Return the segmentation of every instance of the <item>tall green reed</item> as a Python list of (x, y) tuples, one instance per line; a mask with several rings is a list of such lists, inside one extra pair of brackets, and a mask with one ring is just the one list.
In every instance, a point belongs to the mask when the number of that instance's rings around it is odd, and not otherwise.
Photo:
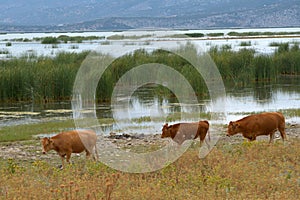
[[(51, 101), (70, 100), (72, 95), (73, 86), (77, 72), (85, 59), (90, 52), (74, 53), (61, 52), (54, 57), (36, 56), (15, 58), (0, 61), (0, 101), (16, 102), (23, 101), (47, 102)], [(257, 54), (252, 48), (245, 48), (237, 51), (232, 50), (229, 46), (213, 47), (208, 52), (211, 57), (216, 64), (226, 85), (233, 85), (246, 86), (258, 82), (276, 82), (280, 76), (293, 76), (300, 75), (300, 55), (299, 44), (282, 43), (278, 45), (277, 50), (272, 54)], [(149, 63), (159, 63), (173, 68), (183, 75), (190, 83), (199, 97), (207, 96), (208, 91), (202, 78), (191, 64), (176, 54), (162, 50), (156, 50), (152, 52), (148, 52), (145, 50), (139, 50), (114, 60), (106, 70), (99, 82), (96, 92), (97, 101), (109, 101), (114, 87), (121, 76), (131, 69), (137, 66)], [(172, 95), (170, 91), (163, 87), (159, 86), (157, 92), (161, 94)], [(182, 47), (183, 52), (186, 47)], [(175, 79), (173, 84), (177, 84)]]

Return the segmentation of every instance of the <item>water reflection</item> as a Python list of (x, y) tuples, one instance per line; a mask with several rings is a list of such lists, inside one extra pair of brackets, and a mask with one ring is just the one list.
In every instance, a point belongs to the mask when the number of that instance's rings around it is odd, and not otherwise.
[(258, 83), (256, 83), (253, 92), (254, 90), (253, 95), (254, 99), (256, 99), (258, 103), (262, 103), (263, 104), (269, 101), (272, 101), (272, 85), (268, 84)]
[[(214, 104), (208, 99), (200, 100), (197, 104), (189, 105), (179, 104), (177, 99), (173, 96), (155, 93), (155, 87), (141, 87), (133, 93), (131, 97), (126, 97), (115, 106), (114, 111), (109, 103), (105, 103), (97, 104), (95, 108), (98, 119), (109, 118), (115, 120), (115, 123), (100, 124), (103, 132), (107, 134), (113, 131), (123, 133), (142, 133), (146, 134), (155, 133), (160, 133), (163, 123), (168, 122), (176, 122), (180, 121), (180, 113), (185, 113), (189, 114), (188, 120), (193, 121), (199, 119), (210, 119), (210, 113), (213, 109)], [(276, 84), (267, 84), (259, 83), (247, 88), (233, 88), (227, 91), (226, 104), (225, 106), (227, 114), (226, 121), (236, 120), (250, 113), (268, 111), (287, 111), (291, 110), (297, 113), (300, 108), (300, 78), (296, 79), (282, 79), (280, 83)], [(23, 124), (38, 123), (47, 121), (72, 119), (73, 114), (70, 102), (58, 102), (60, 103), (37, 104), (28, 103), (8, 104), (0, 104), (0, 127), (14, 125)], [(288, 123), (300, 123), (300, 118), (295, 114), (297, 116), (290, 115), (286, 116)], [(211, 123), (225, 123), (215, 121)]]

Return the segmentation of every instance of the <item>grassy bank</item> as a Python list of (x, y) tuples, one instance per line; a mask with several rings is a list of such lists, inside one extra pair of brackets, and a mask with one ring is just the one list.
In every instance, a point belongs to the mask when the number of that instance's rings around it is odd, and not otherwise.
[[(26, 140), (30, 140), (32, 139), (39, 134), (46, 134), (57, 133), (68, 130), (72, 130), (76, 128), (76, 126), (73, 119), (66, 119), (68, 120), (54, 121), (44, 122), (40, 123), (26, 124), (10, 126), (1, 127), (0, 130), (0, 142), (9, 142)], [(98, 120), (100, 125), (101, 124), (111, 124), (113, 123), (113, 119), (109, 118), (103, 118)]]
[(100, 163), (89, 162), (85, 163), (83, 158), (79, 159), (73, 158), (74, 164), (61, 171), (50, 160), (37, 160), (33, 162), (20, 162), (14, 159), (0, 160), (0, 199), (41, 199), (45, 197), (49, 199), (142, 199), (298, 199), (300, 190), (300, 171), (299, 164), (300, 140), (292, 140), (284, 146), (281, 141), (269, 146), (266, 142), (246, 142), (233, 145), (220, 142), (205, 159), (198, 159), (198, 146), (189, 150), (175, 162), (158, 171), (144, 174), (131, 174), (116, 171)]
[[(71, 98), (74, 81), (78, 70), (80, 66), (90, 52), (77, 53), (60, 53), (55, 58), (45, 57), (27, 57), (15, 58), (0, 61), (0, 101), (13, 101), (17, 102), (24, 101), (31, 101), (44, 102), (66, 100), (70, 100)], [(251, 49), (242, 49), (236, 52), (232, 50), (230, 46), (214, 47), (210, 49), (209, 53), (216, 64), (219, 70), (226, 85), (252, 85), (257, 82), (271, 82), (275, 83), (281, 76), (285, 75), (293, 76), (300, 75), (300, 55), (299, 44), (295, 43), (293, 44), (285, 43), (283, 44), (278, 44), (276, 52), (271, 55), (256, 55), (255, 51)], [(102, 101), (109, 100), (115, 84), (120, 78), (125, 73), (134, 67), (149, 63), (160, 63), (172, 67), (185, 77), (190, 83), (199, 97), (202, 98), (207, 96), (207, 90), (206, 85), (196, 71), (187, 61), (172, 53), (161, 50), (157, 50), (150, 53), (142, 50), (126, 55), (114, 61), (105, 72), (98, 84), (97, 93), (97, 100)], [(159, 91), (167, 94), (171, 92), (161, 87)], [(173, 83), (176, 84), (176, 79)]]

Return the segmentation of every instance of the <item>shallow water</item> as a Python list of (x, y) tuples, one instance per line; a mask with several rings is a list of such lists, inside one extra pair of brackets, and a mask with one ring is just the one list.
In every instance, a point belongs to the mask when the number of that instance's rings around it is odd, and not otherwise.
[[(98, 119), (103, 118), (113, 118), (116, 123), (110, 124), (99, 124), (102, 131), (106, 134), (113, 132), (120, 134), (126, 133), (131, 134), (156, 134), (161, 132), (162, 125), (167, 121), (167, 117), (175, 113), (186, 113), (191, 114), (190, 117), (186, 117), (180, 118), (179, 114), (178, 116), (169, 122), (170, 124), (182, 121), (193, 121), (202, 119), (196, 112), (199, 111), (206, 116), (212, 116), (213, 107), (217, 102), (213, 102), (209, 99), (204, 99), (195, 104), (189, 105), (185, 105), (178, 103), (175, 97), (170, 98), (157, 95), (150, 91), (155, 87), (142, 87), (135, 91), (131, 97), (123, 98), (123, 102), (119, 102), (121, 106), (116, 106), (112, 110), (112, 105), (105, 103), (96, 105), (95, 110)], [(300, 77), (297, 81), (290, 82), (283, 80), (281, 84), (271, 85), (267, 85), (251, 88), (233, 88), (227, 91), (224, 108), (224, 118), (213, 117), (209, 121), (213, 124), (225, 124), (232, 120), (236, 120), (249, 114), (254, 112), (277, 111), (286, 112), (300, 110)], [(38, 123), (50, 121), (56, 121), (68, 119), (72, 119), (73, 115), (72, 106), (70, 102), (62, 102), (43, 105), (22, 104), (0, 105), (0, 128), (4, 126), (23, 124)], [(300, 124), (300, 116), (287, 115), (286, 122), (290, 124)], [(129, 102), (129, 104), (124, 104), (124, 102)]]
[[(231, 45), (233, 50), (238, 50), (241, 48), (248, 48), (255, 49), (257, 53), (262, 53), (266, 54), (273, 53), (276, 48), (269, 46), (270, 43), (275, 42), (283, 43), (284, 42), (299, 43), (300, 41), (299, 35), (289, 38), (258, 38), (238, 39), (234, 37), (229, 37), (225, 35), (231, 31), (240, 32), (248, 32), (252, 31), (257, 32), (299, 32), (300, 28), (269, 28), (267, 29), (231, 29), (209, 30), (161, 30), (157, 31), (153, 30), (137, 30), (118, 32), (77, 32), (55, 33), (14, 33), (0, 34), (0, 51), (8, 51), (9, 53), (0, 54), (0, 59), (6, 59), (12, 57), (31, 55), (42, 56), (53, 56), (62, 51), (69, 52), (75, 52), (77, 53), (88, 50), (96, 50), (116, 56), (115, 51), (120, 48), (130, 50), (134, 46), (141, 48), (172, 48), (178, 42), (189, 40), (201, 47), (203, 51), (208, 51), (212, 46)], [(50, 44), (42, 44), (36, 41), (24, 42), (14, 41), (17, 39), (28, 39), (48, 37), (57, 37), (61, 35), (76, 36), (93, 36), (104, 37), (104, 39), (85, 41), (81, 43), (72, 43), (52, 45)], [(172, 36), (186, 33), (224, 33), (225, 36), (220, 37), (186, 38), (177, 38)], [(127, 37), (136, 36), (142, 38), (136, 39), (132, 39), (112, 40), (107, 38), (114, 35), (122, 35)], [(240, 46), (241, 42), (250, 42), (252, 46)], [(6, 42), (11, 42), (12, 46), (6, 46)]]
[[(243, 88), (233, 87), (227, 90), (225, 99), (218, 99), (213, 102), (209, 99), (204, 99), (192, 105), (183, 105), (178, 103), (176, 99), (157, 95), (152, 95), (151, 91), (152, 87), (138, 89), (131, 97), (125, 96), (123, 101), (131, 103), (112, 109), (112, 105), (105, 103), (95, 105), (97, 118), (115, 118), (115, 123), (101, 126), (103, 131), (107, 134), (111, 132), (128, 133), (142, 133), (147, 134), (160, 133), (162, 126), (168, 117), (173, 113), (192, 113), (201, 112), (205, 116), (210, 115), (216, 105), (225, 102), (223, 106), (225, 115), (220, 120), (217, 116), (210, 120), (213, 124), (225, 124), (229, 121), (238, 119), (252, 112), (277, 111), (283, 111), (300, 110), (300, 77), (292, 79), (282, 79), (280, 83), (276, 84), (263, 84), (256, 86)], [(80, 52), (86, 50), (96, 50), (106, 53), (115, 53), (119, 54), (117, 50), (122, 48), (122, 51), (130, 51), (132, 47), (141, 48), (156, 48), (178, 46), (178, 42), (186, 39), (170, 38), (164, 36), (185, 33), (205, 33), (222, 32), (226, 34), (231, 31), (244, 32), (254, 31), (259, 32), (272, 31), (270, 32), (300, 31), (300, 28), (277, 28), (273, 29), (247, 29), (197, 30), (171, 31), (164, 30), (156, 31), (100, 32), (72, 33), (30, 33), (0, 34), (0, 50), (7, 49), (11, 55), (0, 54), (0, 59), (9, 56), (16, 56), (32, 54), (50, 56), (62, 51), (75, 52)], [(37, 104), (28, 103), (8, 104), (0, 104), (0, 127), (22, 124), (39, 123), (47, 121), (72, 119), (73, 113), (71, 102), (57, 102), (59, 103)], [(24, 38), (28, 38), (65, 35), (74, 36), (102, 36), (106, 37), (118, 34), (129, 36), (150, 35), (152, 36), (134, 40), (110, 40), (104, 39), (79, 43), (58, 44), (56, 48), (52, 48), (52, 45), (47, 45), (36, 42), (12, 42), (12, 46), (6, 46), (7, 41), (11, 39)], [(251, 46), (245, 48), (253, 48), (259, 53), (272, 53), (277, 48), (268, 46), (272, 42), (300, 42), (300, 38), (295, 36), (295, 38), (261, 38), (251, 39)], [(216, 40), (212, 40), (208, 38), (194, 39), (190, 39), (203, 50), (207, 50), (213, 46), (228, 44), (235, 50), (246, 47), (239, 46), (242, 41), (250, 41), (249, 39), (230, 39), (221, 37)], [(291, 124), (300, 123), (300, 118), (296, 115), (290, 115), (286, 117), (286, 121)], [(182, 119), (188, 121), (198, 120), (199, 118), (192, 117)], [(181, 121), (175, 118), (171, 123)]]

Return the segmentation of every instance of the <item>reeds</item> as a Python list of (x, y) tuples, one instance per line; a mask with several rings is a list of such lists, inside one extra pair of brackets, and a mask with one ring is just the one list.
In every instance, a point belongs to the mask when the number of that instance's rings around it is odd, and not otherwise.
[[(14, 58), (0, 61), (0, 101), (16, 102), (25, 101), (34, 101), (46, 103), (52, 101), (70, 100), (75, 79), (79, 68), (89, 52), (77, 53), (67, 53), (63, 52), (52, 58), (43, 56), (39, 57), (33, 55), (29, 57)], [(237, 51), (233, 51), (230, 46), (212, 47), (208, 52), (216, 64), (226, 85), (250, 85), (256, 82), (261, 82), (266, 81), (275, 83), (281, 75), (300, 75), (300, 55), (299, 44), (282, 43), (278, 45), (275, 53), (270, 55), (258, 54), (252, 49), (247, 48)], [(193, 66), (182, 58), (169, 52), (161, 50), (157, 50), (150, 53), (144, 50), (139, 50), (115, 60), (107, 69), (101, 78), (98, 84), (96, 95), (98, 101), (109, 101), (114, 87), (121, 76), (131, 69), (142, 64), (153, 63), (157, 63), (172, 67), (185, 77), (194, 89), (199, 98), (207, 97), (208, 92), (206, 86), (202, 78)], [(170, 91), (160, 85), (157, 90), (159, 94), (172, 95)], [(177, 84), (176, 79), (173, 84)], [(132, 77), (138, 79), (140, 77)]]
[(88, 52), (84, 52), (79, 54), (71, 53), (61, 53), (54, 58), (44, 57), (38, 57), (34, 56), (30, 58), (24, 57), (18, 58), (14, 58), (10, 60), (0, 61), (0, 101), (13, 101), (17, 102), (24, 101), (31, 101), (46, 102), (56, 100), (69, 100), (71, 96), (73, 85), (78, 68)]
[(259, 82), (266, 81), (275, 83), (280, 76), (285, 75), (300, 75), (300, 57), (299, 44), (282, 43), (278, 44), (277, 48), (274, 54), (257, 54), (253, 49), (245, 48), (238, 51), (234, 51), (229, 48), (225, 47), (214, 47), (210, 49), (210, 54), (215, 62), (221, 74), (224, 81), (234, 82), (235, 84), (244, 85), (250, 85), (254, 82)]

